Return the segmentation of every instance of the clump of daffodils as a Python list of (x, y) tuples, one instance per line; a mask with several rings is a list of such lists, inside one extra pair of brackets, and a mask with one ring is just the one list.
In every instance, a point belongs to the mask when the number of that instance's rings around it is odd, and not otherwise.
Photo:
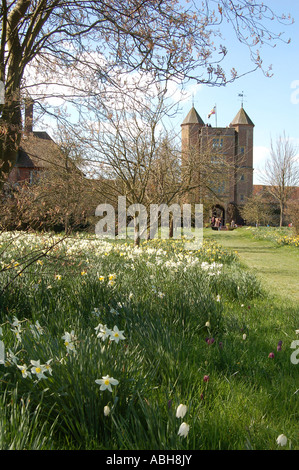
[(117, 343), (121, 340), (122, 340), (126, 339), (124, 335), (123, 334), (123, 329), (121, 332), (115, 324), (114, 328), (112, 330), (107, 327), (107, 326), (100, 323), (95, 328), (97, 335), (97, 337), (104, 341), (108, 338), (112, 341), (116, 342)]
[(67, 332), (62, 336), (62, 338), (64, 341), (64, 345), (66, 346), (67, 352), (71, 352), (76, 353), (75, 344), (77, 338), (75, 335), (73, 330), (72, 329), (71, 333)]

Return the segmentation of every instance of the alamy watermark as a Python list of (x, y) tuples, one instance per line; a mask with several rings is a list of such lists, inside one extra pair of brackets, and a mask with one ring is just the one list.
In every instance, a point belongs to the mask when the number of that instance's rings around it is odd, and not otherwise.
[(291, 84), (291, 89), (295, 89), (294, 90), (291, 94), (291, 103), (294, 104), (299, 104), (299, 80), (293, 80)]
[[(118, 196), (117, 212), (112, 205), (106, 203), (98, 205), (94, 215), (101, 218), (95, 226), (95, 233), (100, 238), (144, 240), (157, 238), (183, 240), (186, 249), (191, 250), (197, 250), (202, 246), (203, 236), (203, 208), (202, 204), (183, 204), (181, 208), (180, 204), (174, 203), (169, 206), (166, 204), (151, 204), (148, 211), (144, 205), (138, 203), (132, 204), (127, 208), (126, 200), (126, 196)], [(173, 228), (170, 235), (170, 226)]]
[(4, 104), (5, 100), (5, 86), (3, 81), (0, 81), (0, 104)]
[(291, 363), (294, 364), (298, 364), (299, 362), (299, 340), (296, 340), (292, 341), (290, 348), (295, 350), (291, 355)]

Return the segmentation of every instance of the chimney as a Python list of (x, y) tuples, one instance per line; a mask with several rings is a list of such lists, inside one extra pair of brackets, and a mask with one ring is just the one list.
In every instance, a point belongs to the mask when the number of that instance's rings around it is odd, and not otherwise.
[(33, 100), (30, 98), (26, 98), (25, 101), (25, 121), (24, 130), (26, 134), (32, 133), (33, 131)]

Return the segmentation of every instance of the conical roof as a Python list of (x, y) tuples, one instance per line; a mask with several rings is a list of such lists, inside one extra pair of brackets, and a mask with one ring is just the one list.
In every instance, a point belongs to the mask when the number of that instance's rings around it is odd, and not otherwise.
[(247, 125), (254, 126), (254, 124), (245, 111), (243, 107), (241, 107), (241, 108), (231, 123), (231, 126), (240, 125)]
[(204, 126), (204, 123), (200, 116), (195, 109), (193, 105), (192, 107), (188, 114), (182, 123), (183, 124), (199, 124), (203, 126)]

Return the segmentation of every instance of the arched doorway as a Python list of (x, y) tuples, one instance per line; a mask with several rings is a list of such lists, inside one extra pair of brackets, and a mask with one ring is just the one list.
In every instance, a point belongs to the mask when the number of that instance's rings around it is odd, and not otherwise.
[(224, 207), (219, 204), (215, 204), (212, 208), (212, 220), (217, 218), (220, 219), (222, 227), (223, 226), (225, 226), (225, 216), (226, 216)]

